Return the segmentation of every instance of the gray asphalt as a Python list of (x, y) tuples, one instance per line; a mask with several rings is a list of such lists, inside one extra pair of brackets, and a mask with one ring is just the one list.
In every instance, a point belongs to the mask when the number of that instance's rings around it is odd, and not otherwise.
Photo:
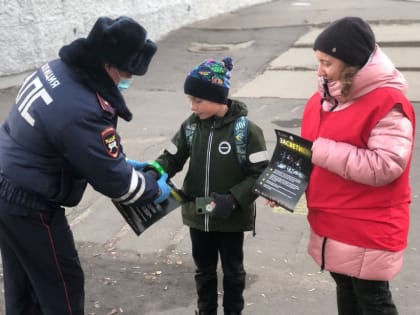
[[(419, 114), (420, 24), (420, 2), (380, 0), (359, 1), (326, 1), (291, 1), (279, 0), (233, 12), (174, 31), (158, 42), (159, 49), (147, 75), (137, 79), (125, 95), (135, 116), (131, 123), (121, 122), (119, 126), (125, 150), (129, 157), (141, 160), (153, 159), (159, 154), (183, 120), (189, 113), (189, 105), (183, 91), (183, 82), (189, 70), (206, 58), (222, 58), (230, 55), (234, 61), (231, 95), (247, 103), (249, 108), (249, 117), (263, 128), (270, 154), (275, 144), (274, 128), (279, 128), (299, 133), (300, 119), (305, 102), (315, 87), (315, 61), (309, 44), (320, 28), (330, 21), (346, 15), (361, 16), (372, 23), (379, 42), (388, 51), (395, 63), (407, 77), (411, 88), (409, 96)], [(89, 189), (80, 205), (68, 210), (68, 218), (73, 230), (86, 276), (86, 314), (182, 315), (195, 313), (194, 271), (187, 228), (182, 225), (179, 209), (173, 212), (138, 237), (129, 229), (108, 199)], [(305, 201), (301, 201), (295, 213), (267, 208), (259, 198), (257, 217), (257, 235), (246, 234), (245, 257), (247, 278), (245, 315), (336, 314), (334, 284), (327, 273), (321, 273), (306, 253), (308, 234)], [(419, 258), (420, 218), (419, 209), (420, 175), (419, 145), (417, 140), (411, 173), (413, 193), (411, 228), (403, 270), (390, 284), (401, 315), (420, 315), (420, 289)], [(0, 114), (4, 119), (14, 99), (17, 87), (0, 90)], [(182, 183), (182, 173), (175, 177), (175, 182)], [(0, 296), (0, 305), (5, 304)]]

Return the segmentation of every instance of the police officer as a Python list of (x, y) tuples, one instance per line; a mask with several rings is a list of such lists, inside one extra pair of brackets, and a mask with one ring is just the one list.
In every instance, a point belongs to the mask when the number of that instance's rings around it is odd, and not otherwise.
[(65, 216), (63, 206), (74, 206), (78, 204), (88, 183), (97, 191), (121, 203), (136, 205), (163, 201), (168, 197), (170, 189), (164, 180), (157, 180), (150, 175), (134, 170), (126, 160), (116, 128), (118, 116), (127, 121), (133, 118), (120, 91), (129, 87), (133, 75), (144, 75), (157, 48), (155, 44), (146, 37), (146, 30), (131, 18), (123, 16), (115, 19), (100, 16), (86, 38), (80, 38), (61, 48), (58, 59), (50, 61), (31, 74), (25, 81), (7, 118), (0, 128), (0, 244), (4, 276), (6, 315), (38, 314), (49, 315), (84, 314), (84, 277), (71, 231)]

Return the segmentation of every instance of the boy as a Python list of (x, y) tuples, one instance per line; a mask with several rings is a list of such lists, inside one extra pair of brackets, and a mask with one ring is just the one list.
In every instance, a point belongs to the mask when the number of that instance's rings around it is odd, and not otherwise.
[[(216, 315), (218, 303), (217, 266), (219, 253), (223, 274), (223, 300), (224, 314), (240, 315), (244, 306), (243, 292), (245, 287), (245, 272), (243, 264), (243, 253), (244, 231), (254, 230), (255, 224), (255, 200), (258, 196), (251, 192), (255, 181), (268, 164), (268, 156), (262, 130), (246, 118), (247, 109), (245, 104), (228, 98), (230, 74), (232, 67), (232, 58), (226, 58), (220, 62), (209, 58), (191, 71), (185, 80), (184, 91), (190, 99), (192, 114), (183, 123), (162, 155), (156, 160), (168, 174), (170, 178), (180, 171), (189, 157), (189, 166), (183, 184), (183, 190), (190, 201), (182, 205), (183, 223), (190, 227), (190, 233), (192, 244), (192, 255), (197, 268), (195, 278), (198, 297), (198, 310), (195, 314), (204, 315)], [(239, 161), (242, 154), (244, 162)]]

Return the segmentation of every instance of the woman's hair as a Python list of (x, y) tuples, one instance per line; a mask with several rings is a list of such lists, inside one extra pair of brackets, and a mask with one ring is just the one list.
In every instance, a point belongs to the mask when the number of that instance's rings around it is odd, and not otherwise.
[(347, 98), (349, 95), (352, 86), (353, 80), (353, 79), (356, 74), (360, 69), (360, 67), (358, 66), (346, 66), (342, 72), (340, 80), (342, 84), (341, 95), (342, 97)]

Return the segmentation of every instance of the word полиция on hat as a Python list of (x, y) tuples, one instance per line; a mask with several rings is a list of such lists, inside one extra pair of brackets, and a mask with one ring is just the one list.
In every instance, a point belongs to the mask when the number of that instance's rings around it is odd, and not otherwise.
[(184, 90), (185, 94), (200, 98), (206, 100), (222, 104), (227, 104), (230, 85), (230, 78), (233, 67), (232, 59), (230, 57), (226, 57), (221, 61), (217, 61), (213, 59), (208, 59), (203, 62), (192, 70), (187, 77), (184, 84)]
[(313, 46), (314, 51), (318, 50), (343, 61), (348, 65), (361, 67), (365, 65), (375, 48), (376, 43), (374, 34), (370, 26), (365, 21), (358, 17), (344, 17), (344, 18), (334, 21), (321, 32), (316, 39)]

